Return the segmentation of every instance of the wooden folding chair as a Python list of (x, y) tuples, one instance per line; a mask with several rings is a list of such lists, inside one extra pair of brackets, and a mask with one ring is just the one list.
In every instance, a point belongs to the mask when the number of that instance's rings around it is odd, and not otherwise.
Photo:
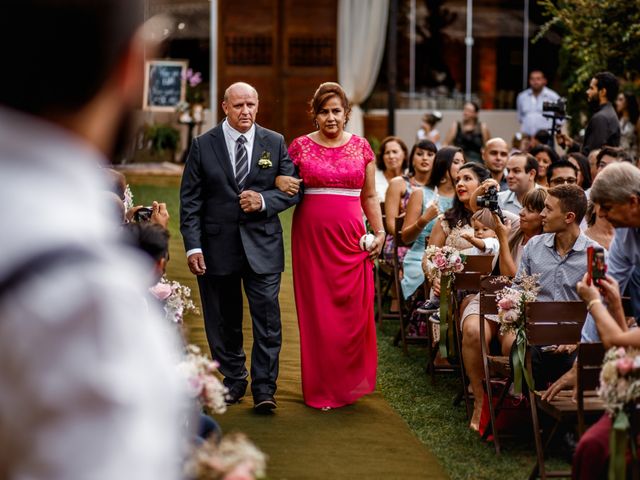
[(602, 343), (578, 343), (577, 366), (577, 379), (576, 383), (577, 395), (577, 403), (578, 435), (581, 437), (586, 430), (585, 417), (588, 414), (593, 417), (594, 413), (600, 413), (604, 411), (604, 405), (596, 391), (599, 385), (599, 378), (605, 353), (605, 349)]
[[(490, 423), (483, 433), (483, 441), (492, 433), (496, 454), (501, 454), (498, 431), (496, 427), (496, 419), (503, 401), (511, 386), (511, 370), (509, 356), (497, 355), (491, 355), (490, 346), (486, 341), (485, 332), (485, 316), (490, 315), (497, 315), (498, 311), (496, 293), (502, 288), (511, 284), (512, 280), (507, 277), (489, 276), (481, 277), (479, 296), (479, 325), (485, 389), (487, 393)], [(502, 379), (502, 385), (498, 401), (494, 408), (493, 399), (493, 385), (492, 380)]]
[(393, 258), (393, 272), (395, 293), (398, 299), (399, 309), (398, 316), (400, 321), (399, 329), (394, 344), (401, 343), (404, 353), (408, 354), (408, 344), (428, 345), (429, 335), (425, 336), (407, 336), (406, 332), (409, 325), (409, 319), (413, 313), (412, 308), (405, 300), (402, 291), (401, 285), (402, 265), (398, 253), (399, 247), (408, 247), (411, 245), (404, 242), (401, 234), (404, 223), (405, 215), (403, 214), (396, 218), (395, 227)]
[[(530, 302), (526, 304), (526, 333), (529, 346), (562, 345), (576, 344), (580, 341), (581, 332), (587, 313), (585, 304), (579, 300), (572, 302)], [(529, 389), (529, 393), (537, 460), (530, 476), (531, 479), (539, 477), (545, 480), (548, 476), (555, 477), (565, 477), (570, 476), (570, 471), (546, 471), (544, 457), (545, 451), (560, 424), (567, 421), (575, 421), (577, 413), (577, 404), (572, 401), (572, 390), (565, 390), (561, 392), (551, 401), (542, 401), (540, 392)], [(555, 422), (548, 434), (546, 440), (543, 445), (538, 409), (549, 415)], [(526, 354), (525, 362), (529, 375), (533, 378), (531, 352), (528, 347)], [(585, 402), (585, 409), (588, 409), (589, 404)]]
[[(452, 297), (455, 301), (456, 307), (458, 306), (458, 301), (466, 295), (478, 292), (480, 289), (480, 282), (482, 277), (491, 273), (492, 269), (493, 256), (489, 255), (468, 255), (465, 260), (463, 271), (456, 274), (453, 286)], [(459, 362), (461, 382), (462, 389), (461, 394), (456, 398), (464, 399), (468, 419), (470, 419), (472, 413), (471, 396), (469, 392), (468, 383), (464, 367), (462, 355), (462, 333), (460, 325), (461, 313), (457, 307), (453, 315), (456, 341), (459, 357)]]
[[(386, 262), (381, 258), (378, 259), (375, 263), (374, 274), (376, 306), (376, 315), (378, 326), (382, 324), (383, 319), (392, 318), (399, 318), (398, 314), (390, 311), (384, 312), (384, 303), (387, 298), (393, 286), (393, 267)], [(384, 202), (380, 203), (382, 214), (383, 225), (386, 225), (385, 218)]]

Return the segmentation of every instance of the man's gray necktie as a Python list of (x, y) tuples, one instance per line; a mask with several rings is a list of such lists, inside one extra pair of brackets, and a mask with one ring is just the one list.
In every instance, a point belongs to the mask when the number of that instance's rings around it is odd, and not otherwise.
[(244, 144), (247, 142), (246, 138), (241, 134), (238, 139), (236, 144), (235, 157), (235, 168), (236, 174), (235, 176), (237, 184), (240, 190), (243, 190), (245, 181), (248, 174), (248, 155), (247, 150)]

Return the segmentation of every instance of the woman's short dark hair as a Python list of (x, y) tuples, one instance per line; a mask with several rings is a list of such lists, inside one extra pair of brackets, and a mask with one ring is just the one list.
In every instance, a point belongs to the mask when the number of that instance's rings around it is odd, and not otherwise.
[(580, 172), (582, 173), (583, 178), (583, 182), (581, 186), (585, 191), (590, 188), (592, 183), (592, 179), (591, 174), (589, 163), (587, 157), (582, 154), (578, 152), (570, 152), (566, 157), (575, 159), (578, 164)]
[[(470, 224), (473, 213), (465, 207), (464, 203), (459, 200), (457, 194), (455, 194), (452, 206), (451, 208), (444, 212), (444, 218), (447, 222), (450, 228), (453, 228), (459, 224), (464, 225)], [(478, 179), (479, 184), (483, 182), (491, 177), (490, 171), (482, 165), (476, 162), (469, 162), (460, 167), (459, 173), (465, 170), (471, 170), (476, 178)], [(469, 192), (470, 195), (473, 192)]]
[(547, 145), (537, 145), (531, 149), (529, 153), (535, 157), (538, 153), (543, 152), (547, 153), (552, 163), (557, 163), (560, 159), (559, 155), (551, 148)]
[(438, 187), (441, 181), (450, 170), (455, 154), (459, 152), (464, 155), (462, 149), (457, 147), (447, 146), (449, 147), (444, 147), (437, 151), (436, 154), (429, 182), (427, 186), (433, 188)]
[(345, 126), (348, 121), (351, 110), (351, 106), (345, 91), (338, 83), (332, 82), (326, 82), (321, 84), (315, 92), (312, 99), (310, 101), (310, 114), (314, 119), (327, 101), (333, 97), (338, 97), (345, 111)]
[(403, 174), (407, 168), (408, 162), (408, 149), (405, 143), (401, 138), (394, 136), (389, 136), (384, 138), (380, 144), (379, 150), (376, 159), (376, 166), (379, 170), (384, 171), (386, 170), (386, 166), (384, 162), (384, 152), (387, 144), (393, 141), (394, 142), (398, 143), (404, 154), (404, 157), (401, 169)]
[(431, 152), (437, 154), (438, 149), (434, 143), (428, 140), (421, 140), (414, 144), (408, 157), (408, 163), (409, 175), (411, 176), (415, 175), (415, 169), (413, 163), (413, 158), (415, 154), (417, 149), (419, 149)]

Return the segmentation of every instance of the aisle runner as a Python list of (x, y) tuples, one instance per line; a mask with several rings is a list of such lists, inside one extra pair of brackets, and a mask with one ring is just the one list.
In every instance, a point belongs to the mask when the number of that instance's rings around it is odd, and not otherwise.
[[(441, 479), (448, 478), (435, 458), (414, 436), (404, 422), (377, 392), (366, 397), (354, 405), (325, 413), (303, 406), (300, 384), (299, 342), (290, 269), (289, 246), (290, 211), (282, 217), (284, 227), (287, 257), (287, 270), (284, 274), (280, 297), (283, 323), (283, 348), (281, 354), (277, 398), (278, 408), (273, 416), (257, 416), (252, 411), (253, 403), (249, 391), (242, 403), (230, 407), (226, 413), (218, 418), (224, 432), (243, 431), (269, 456), (268, 479)], [(194, 277), (187, 271), (184, 256), (179, 253), (181, 240), (177, 232), (172, 232), (172, 260), (169, 264), (168, 276), (192, 287), (195, 301), (199, 306), (199, 298)], [(207, 349), (201, 318), (193, 318), (190, 326), (191, 340)], [(244, 323), (245, 349), (249, 358), (252, 339), (248, 308), (245, 303), (245, 319)]]

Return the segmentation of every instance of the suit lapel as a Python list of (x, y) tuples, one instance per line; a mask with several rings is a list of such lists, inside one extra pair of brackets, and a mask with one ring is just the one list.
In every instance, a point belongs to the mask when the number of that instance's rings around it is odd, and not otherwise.
[(230, 155), (227, 148), (221, 124), (219, 126), (211, 131), (212, 141), (212, 148), (214, 155), (221, 166), (234, 190), (238, 189), (237, 185), (231, 164)]
[(261, 153), (266, 150), (266, 141), (264, 131), (261, 127), (256, 124), (255, 127), (255, 135), (249, 174), (245, 182), (245, 186), (250, 185), (255, 178), (259, 172), (258, 162), (260, 157)]

